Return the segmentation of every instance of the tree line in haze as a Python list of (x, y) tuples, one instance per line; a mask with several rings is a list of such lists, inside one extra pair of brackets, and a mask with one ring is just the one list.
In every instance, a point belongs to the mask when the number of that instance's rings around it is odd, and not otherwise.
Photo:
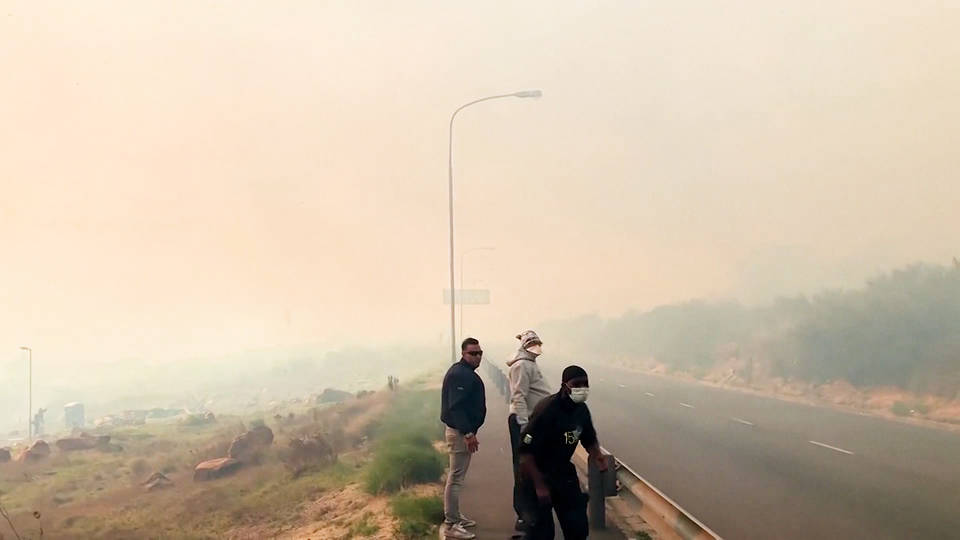
[(780, 298), (765, 306), (750, 308), (733, 301), (719, 302), (696, 301), (663, 306), (644, 312), (632, 312), (611, 320), (592, 316), (550, 323), (543, 333), (556, 336), (565, 351), (595, 359), (608, 358), (651, 359), (678, 371), (702, 374), (725, 363), (741, 365), (742, 376), (748, 380), (758, 374), (817, 383), (843, 379), (856, 386), (892, 385), (914, 392), (956, 397), (960, 391), (960, 268), (918, 264), (881, 275), (858, 290), (826, 291), (811, 297)]

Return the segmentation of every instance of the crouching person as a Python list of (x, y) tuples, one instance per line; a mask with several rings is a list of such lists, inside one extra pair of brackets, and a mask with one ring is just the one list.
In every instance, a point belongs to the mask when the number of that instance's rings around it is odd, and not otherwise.
[(553, 539), (555, 534), (553, 515), (555, 511), (565, 540), (584, 540), (588, 537), (587, 496), (581, 490), (576, 471), (571, 459), (577, 445), (582, 445), (601, 471), (607, 470), (607, 457), (602, 454), (589, 410), (585, 404), (589, 391), (587, 372), (579, 366), (570, 366), (563, 370), (560, 391), (542, 400), (536, 407), (521, 435), (520, 447), (521, 495), (524, 499), (523, 510), (526, 514), (527, 540)]

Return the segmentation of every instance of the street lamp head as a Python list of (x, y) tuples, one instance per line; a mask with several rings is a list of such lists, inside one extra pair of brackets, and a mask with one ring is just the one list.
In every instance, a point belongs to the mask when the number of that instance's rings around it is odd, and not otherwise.
[(542, 97), (542, 91), (538, 89), (536, 90), (529, 90), (517, 92), (512, 95), (520, 98), (537, 98)]
[(32, 350), (30, 348), (25, 346), (21, 346), (20, 349), (26, 351), (28, 351)]

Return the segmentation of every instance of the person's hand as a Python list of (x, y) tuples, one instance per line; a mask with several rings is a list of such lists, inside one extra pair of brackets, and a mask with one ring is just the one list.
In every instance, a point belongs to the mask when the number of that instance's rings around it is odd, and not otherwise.
[(599, 453), (595, 456), (594, 460), (597, 467), (600, 472), (605, 472), (609, 467), (609, 456), (603, 453)]
[(539, 503), (543, 506), (547, 506), (551, 504), (551, 499), (549, 490), (546, 485), (541, 483), (535, 486), (535, 490)]
[(467, 445), (467, 448), (470, 453), (474, 453), (478, 451), (479, 447), (479, 442), (476, 435), (472, 435), (465, 438), (465, 441)]

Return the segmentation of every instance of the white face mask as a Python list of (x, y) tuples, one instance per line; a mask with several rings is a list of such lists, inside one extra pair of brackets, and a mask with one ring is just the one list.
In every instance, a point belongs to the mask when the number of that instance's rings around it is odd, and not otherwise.
[(532, 345), (526, 348), (525, 350), (537, 356), (538, 356), (542, 354), (542, 345), (538, 344), (534, 345)]
[(589, 387), (584, 387), (580, 388), (570, 388), (570, 396), (571, 400), (575, 403), (583, 403), (587, 400), (589, 393)]

